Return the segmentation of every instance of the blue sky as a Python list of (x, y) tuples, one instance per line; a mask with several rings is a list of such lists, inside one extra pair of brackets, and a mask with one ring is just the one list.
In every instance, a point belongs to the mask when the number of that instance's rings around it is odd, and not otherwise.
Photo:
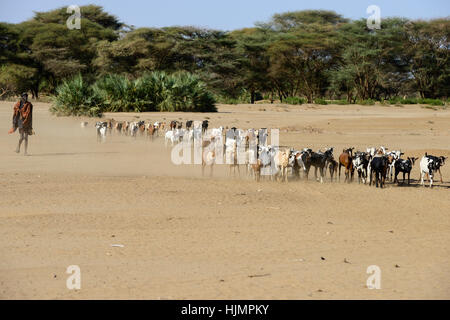
[(322, 9), (333, 10), (349, 18), (355, 19), (367, 17), (366, 8), (370, 5), (379, 5), (382, 17), (399, 16), (415, 19), (420, 18), (426, 19), (450, 16), (450, 0), (368, 0), (315, 0), (311, 1), (297, 0), (157, 0), (86, 0), (40, 0), (36, 1), (28, 0), (0, 0), (0, 21), (15, 23), (30, 19), (33, 15), (33, 11), (44, 11), (73, 4), (80, 5), (93, 3), (103, 6), (107, 12), (114, 14), (123, 22), (138, 27), (160, 27), (176, 25), (190, 25), (225, 30), (230, 30), (253, 26), (256, 21), (266, 21), (275, 13), (297, 10), (312, 9)]

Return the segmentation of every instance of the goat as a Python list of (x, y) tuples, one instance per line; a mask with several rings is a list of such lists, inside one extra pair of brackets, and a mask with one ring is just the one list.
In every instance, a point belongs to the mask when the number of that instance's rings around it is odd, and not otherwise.
[(211, 131), (211, 136), (216, 138), (217, 139), (221, 138), (223, 134), (224, 128), (222, 127), (218, 127), (220, 128), (213, 128)]
[(146, 131), (145, 122), (146, 121), (140, 121), (137, 123), (138, 129), (138, 133), (139, 131), (140, 136), (143, 136), (145, 131)]
[(207, 131), (209, 126), (209, 122), (208, 120), (204, 120), (202, 123), (202, 134), (205, 134)]
[(356, 171), (358, 175), (358, 183), (361, 183), (361, 181), (365, 184), (366, 184), (368, 176), (368, 169), (370, 161), (370, 154), (369, 154), (365, 152), (356, 152), (353, 161), (353, 166)]
[(152, 124), (150, 124), (152, 123), (148, 124), (147, 132), (147, 136), (153, 141), (155, 133), (157, 133), (157, 131), (156, 127)]
[[(427, 173), (429, 175), (430, 183), (430, 187), (433, 187), (433, 184), (434, 172), (440, 172), (440, 167), (445, 164), (446, 157), (440, 156), (442, 157), (437, 157), (429, 155), (426, 153), (424, 157), (422, 159), (420, 163), (421, 179), (421, 185), (424, 186), (424, 178)], [(443, 182), (442, 175), (443, 174), (440, 175), (441, 179), (441, 183)]]
[(232, 169), (233, 171), (234, 177), (236, 174), (236, 167), (237, 169), (240, 177), (240, 171), (238, 159), (237, 148), (237, 141), (234, 139), (228, 139), (226, 145), (226, 163), (229, 164), (229, 173), (231, 177), (231, 175)]
[(258, 140), (258, 143), (263, 146), (266, 146), (267, 144), (268, 131), (267, 128), (260, 128), (262, 129), (258, 130), (257, 136)]
[(285, 182), (288, 182), (288, 170), (290, 154), (291, 153), (290, 149), (285, 149), (284, 151), (278, 150), (275, 154), (274, 160), (275, 168), (277, 171), (277, 176), (278, 174), (280, 180), (283, 180), (284, 177)]
[(297, 179), (300, 178), (300, 169), (302, 170), (303, 174), (303, 176), (307, 178), (307, 167), (309, 168), (311, 165), (311, 160), (310, 162), (312, 150), (310, 149), (306, 149), (306, 148), (301, 151), (293, 151), (291, 154), (290, 159), (292, 170), (293, 176), (297, 178)]
[(125, 134), (126, 135), (130, 134), (129, 133), (130, 123), (131, 122), (125, 121), (123, 124), (122, 130)]
[(385, 182), (386, 172), (388, 164), (388, 160), (386, 156), (378, 155), (372, 159), (371, 164), (370, 180), (369, 184), (371, 187), (373, 178), (373, 174), (375, 174), (375, 182), (377, 189), (379, 184), (382, 189)]
[[(244, 143), (244, 161), (247, 165), (247, 176), (254, 176), (259, 182), (260, 173), (262, 164), (259, 158), (259, 147), (257, 143), (256, 138), (251, 135), (249, 130), (247, 132)], [(256, 173), (258, 176), (257, 178)]]
[(272, 147), (270, 146), (259, 146), (258, 149), (258, 158), (260, 161), (260, 170), (264, 176), (272, 176)]
[(216, 156), (215, 151), (215, 137), (211, 137), (211, 140), (207, 140), (202, 142), (202, 176), (204, 176), (204, 172), (206, 165), (209, 165), (211, 169), (210, 174), (211, 177), (213, 174), (213, 167), (215, 160)]
[(338, 167), (339, 165), (337, 161), (333, 159), (330, 159), (328, 163), (329, 163), (328, 166), (330, 174), (331, 182), (333, 182), (333, 179), (335, 176), (337, 181), (337, 173)]
[(166, 122), (163, 122), (159, 124), (158, 131), (161, 130), (161, 135), (166, 129)]
[(139, 130), (139, 122), (134, 122), (130, 124), (130, 128), (129, 126), (131, 136), (136, 138), (138, 130)]
[(170, 141), (173, 148), (173, 145), (174, 147), (176, 141), (179, 141), (180, 133), (178, 129), (174, 129), (166, 132), (165, 137), (165, 144), (166, 148), (169, 140)]
[(394, 183), (397, 182), (399, 183), (398, 179), (398, 175), (401, 171), (403, 174), (403, 183), (405, 183), (405, 176), (407, 173), (408, 177), (408, 185), (410, 185), (410, 175), (412, 168), (415, 164), (415, 162), (419, 159), (417, 158), (411, 157), (413, 158), (408, 157), (406, 161), (400, 158), (395, 161), (394, 166), (395, 172)]
[(438, 157), (426, 154), (426, 156), (432, 159), (437, 163), (439, 163), (437, 171), (438, 173), (439, 171), (441, 183), (443, 183), (443, 180), (441, 170), (440, 168), (445, 164), (445, 160), (448, 158), (443, 156)]
[(257, 182), (261, 181), (260, 180), (261, 174), (262, 163), (261, 159), (258, 158), (258, 150), (255, 151), (253, 148), (249, 148), (247, 152), (248, 156), (248, 162), (249, 160), (248, 167), (248, 173), (254, 177)]
[(325, 167), (329, 160), (333, 159), (333, 148), (329, 148), (323, 153), (319, 151), (320, 152), (310, 152), (310, 154), (309, 161), (305, 163), (306, 171), (305, 170), (306, 177), (308, 180), (309, 171), (311, 166), (315, 166), (315, 177), (318, 182), (319, 180), (317, 176), (317, 170), (319, 169), (320, 173), (320, 181), (321, 183), (325, 182), (323, 180), (325, 172)]
[(289, 164), (292, 168), (292, 175), (297, 179), (301, 178), (300, 177), (300, 168), (302, 168), (304, 172), (305, 168), (304, 164), (301, 158), (302, 153), (299, 151), (292, 151), (289, 160)]
[(391, 178), (388, 180), (392, 181), (395, 169), (395, 164), (398, 159), (400, 159), (401, 156), (405, 154), (404, 153), (400, 151), (391, 151), (386, 154), (393, 157), (393, 159), (392, 163), (388, 166), (387, 173), (387, 175)]
[(340, 155), (339, 160), (339, 179), (340, 181), (341, 173), (341, 167), (345, 167), (345, 182), (351, 183), (349, 182), (353, 181), (354, 172), (353, 161), (352, 153), (354, 149), (355, 148), (351, 148), (347, 149), (344, 149), (342, 154)]
[(171, 121), (169, 126), (170, 130), (174, 130), (177, 129), (177, 121)]
[(116, 121), (115, 126), (114, 128), (117, 133), (120, 134), (122, 133), (123, 123), (124, 122), (117, 122)]
[(106, 122), (97, 122), (95, 126), (96, 127), (97, 135), (97, 141), (100, 142), (105, 142), (108, 125), (108, 123)]

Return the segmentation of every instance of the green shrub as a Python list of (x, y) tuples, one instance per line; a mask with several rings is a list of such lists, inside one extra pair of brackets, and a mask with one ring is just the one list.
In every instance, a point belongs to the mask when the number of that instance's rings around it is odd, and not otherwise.
[(388, 100), (389, 104), (427, 104), (437, 106), (444, 106), (445, 102), (441, 100), (437, 99), (433, 99), (425, 98), (426, 99), (418, 98), (408, 98), (404, 99), (397, 97)]
[[(247, 89), (242, 89), (240, 93), (236, 96), (224, 95), (216, 95), (215, 98), (219, 103), (226, 104), (230, 104), (234, 105), (239, 104), (249, 104), (251, 101), (251, 96)], [(259, 99), (255, 99), (255, 102), (261, 100)], [(258, 98), (258, 94), (256, 94), (255, 97)]]
[(350, 104), (346, 99), (343, 99), (339, 100), (331, 100), (330, 103), (331, 104), (343, 105), (347, 105)]
[(97, 80), (93, 86), (86, 83), (80, 75), (63, 83), (57, 90), (57, 94), (54, 99), (54, 105), (51, 110), (54, 114), (67, 115), (76, 115), (99, 116), (103, 112), (146, 112), (150, 111), (189, 112), (216, 112), (215, 100), (211, 93), (207, 90), (206, 85), (195, 76), (185, 72), (169, 75), (163, 72), (151, 72), (135, 80), (131, 80), (124, 76), (118, 75), (109, 75)]
[(364, 105), (375, 105), (375, 100), (369, 99), (365, 99), (367, 100), (359, 100), (358, 99), (357, 104)]
[(407, 99), (402, 99), (398, 102), (401, 104), (416, 104), (418, 103), (416, 98), (405, 98)]
[(388, 100), (389, 104), (418, 104), (417, 99), (413, 98), (406, 98), (406, 99), (395, 97), (397, 98), (392, 98)]
[(94, 93), (101, 98), (103, 109), (108, 112), (138, 112), (145, 111), (148, 107), (149, 102), (142, 96), (142, 92), (138, 92), (136, 89), (136, 83), (121, 75), (108, 75), (98, 80), (97, 80), (93, 87)]
[(300, 97), (292, 96), (284, 99), (283, 102), (286, 104), (297, 105), (301, 105), (305, 103), (306, 103), (306, 99)]
[(53, 104), (50, 109), (50, 112), (59, 116), (83, 116), (98, 117), (102, 115), (101, 98), (95, 94), (90, 85), (83, 79), (80, 74), (72, 79), (63, 82), (56, 90), (56, 96), (52, 98)]
[[(239, 99), (225, 96), (218, 95), (214, 97), (218, 103), (225, 104), (236, 105), (242, 103)], [(248, 102), (243, 102), (246, 103)]]
[(418, 103), (423, 104), (428, 104), (434, 106), (444, 106), (445, 104), (445, 102), (441, 100), (437, 99), (432, 99), (427, 98), (423, 99), (418, 99)]
[(319, 98), (315, 99), (314, 102), (316, 104), (323, 105), (327, 105), (328, 103), (325, 99)]
[(393, 105), (397, 103), (399, 103), (397, 102), (401, 99), (397, 98), (389, 98), (391, 99), (385, 100), (385, 101), (390, 104)]
[(157, 80), (151, 85), (154, 86), (156, 95), (152, 97), (156, 104), (157, 111), (198, 112), (216, 112), (215, 100), (212, 94), (207, 90), (206, 86), (198, 77), (186, 72), (177, 73), (173, 75), (168, 76), (164, 73), (154, 72), (149, 76)]

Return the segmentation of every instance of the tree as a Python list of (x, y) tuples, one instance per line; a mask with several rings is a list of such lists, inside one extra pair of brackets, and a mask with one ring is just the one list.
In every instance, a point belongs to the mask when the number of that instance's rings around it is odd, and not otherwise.
[(391, 95), (399, 92), (398, 82), (402, 83), (408, 80), (406, 58), (402, 52), (402, 46), (405, 39), (404, 26), (407, 21), (403, 19), (394, 18), (382, 20), (381, 30), (371, 30), (367, 29), (365, 20), (359, 20), (342, 26), (339, 31), (339, 42), (341, 45), (341, 54), (339, 60), (339, 67), (331, 72), (330, 78), (332, 79), (331, 88), (334, 90), (341, 88), (346, 94), (349, 101), (353, 101), (357, 98), (361, 100), (387, 98)]
[(263, 28), (269, 28), (275, 31), (280, 32), (288, 32), (302, 27), (302, 26), (314, 24), (321, 25), (332, 25), (337, 26), (344, 23), (347, 23), (349, 20), (345, 18), (333, 11), (321, 10), (305, 10), (299, 11), (288, 12), (280, 14), (274, 14), (271, 20), (267, 23), (258, 23), (257, 25)]
[[(128, 26), (118, 20), (118, 18), (105, 12), (101, 6), (93, 5), (88, 5), (80, 7), (81, 14), (84, 22), (89, 21), (97, 24), (103, 28), (118, 31)], [(33, 20), (36, 22), (44, 24), (51, 24), (66, 25), (66, 22), (70, 14), (67, 13), (67, 7), (62, 7), (57, 9), (46, 12), (35, 12)], [(83, 20), (81, 24), (83, 28)]]
[(277, 30), (277, 37), (269, 47), (270, 64), (269, 73), (281, 99), (291, 96), (304, 95), (311, 104), (317, 98), (323, 96), (328, 85), (328, 80), (325, 73), (336, 65), (338, 52), (337, 35), (337, 30), (341, 24), (347, 21), (334, 12), (324, 11), (301, 11), (274, 16), (268, 26), (273, 30)]
[(256, 92), (259, 90), (272, 92), (272, 82), (267, 77), (270, 65), (270, 59), (267, 51), (268, 47), (272, 40), (273, 33), (272, 31), (259, 28), (245, 28), (247, 29), (236, 30), (229, 35), (236, 43), (235, 49), (236, 61), (238, 63), (238, 67), (236, 71), (233, 75), (236, 83), (239, 83), (239, 87), (245, 88), (250, 94), (250, 103), (253, 104), (256, 99)]
[(28, 89), (36, 86), (36, 76), (37, 70), (34, 68), (21, 65), (13, 64), (5, 64), (0, 67), (0, 97), (6, 97), (15, 95), (19, 95), (24, 92), (30, 90)]
[(16, 26), (12, 24), (0, 23), (0, 64), (2, 64), (15, 60), (15, 55), (17, 54), (19, 49), (18, 44), (18, 39), (19, 35)]
[(450, 88), (449, 40), (450, 23), (448, 18), (428, 21), (410, 21), (400, 18), (383, 19), (380, 30), (369, 30), (364, 19), (351, 21), (332, 11), (320, 10), (296, 11), (276, 14), (266, 23), (258, 23), (253, 27), (228, 32), (188, 26), (135, 29), (124, 24), (97, 5), (81, 6), (81, 30), (69, 30), (66, 25), (69, 14), (64, 7), (46, 12), (36, 12), (33, 18), (20, 24), (0, 23), (0, 67), (2, 71), (0, 95), (14, 94), (22, 90), (29, 90), (36, 99), (41, 92), (52, 94), (63, 81), (79, 74), (88, 85), (107, 75), (122, 75), (131, 82), (149, 72), (161, 71), (169, 75), (184, 71), (198, 76), (216, 96), (225, 101), (248, 101), (253, 104), (260, 94), (270, 95), (272, 102), (277, 95), (281, 101), (290, 96), (305, 97), (310, 103), (325, 96), (346, 97), (349, 102), (368, 99), (381, 100), (404, 95), (419, 95), (424, 98), (447, 98)]
[(408, 65), (416, 87), (422, 98), (427, 98), (448, 97), (450, 94), (450, 74), (449, 53), (450, 45), (449, 41), (450, 31), (450, 21), (447, 19), (436, 19), (429, 21), (412, 21), (405, 25), (408, 38), (404, 45), (409, 58)]
[(91, 73), (95, 72), (92, 62), (96, 54), (96, 43), (101, 40), (112, 41), (117, 39), (119, 30), (123, 25), (114, 17), (109, 15), (102, 11), (100, 6), (81, 6), (82, 17), (80, 30), (69, 30), (66, 25), (66, 21), (69, 15), (64, 8), (43, 13), (37, 12), (33, 19), (16, 25), (17, 40), (10, 41), (10, 46), (14, 48), (14, 41), (17, 41), (17, 49), (13, 58), (8, 61), (36, 70), (33, 74), (33, 79), (29, 79), (32, 86), (28, 88), (37, 99), (42, 83), (47, 85), (46, 91), (52, 92), (61, 81), (80, 72)]

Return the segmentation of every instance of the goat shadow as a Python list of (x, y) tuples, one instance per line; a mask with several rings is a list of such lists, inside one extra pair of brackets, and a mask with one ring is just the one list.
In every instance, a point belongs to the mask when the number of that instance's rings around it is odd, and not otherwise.
[[(390, 182), (389, 184), (395, 186), (402, 188), (420, 188), (424, 187), (420, 184), (420, 180), (412, 179), (410, 180), (411, 184), (409, 186), (407, 180), (403, 183), (401, 178), (399, 182), (399, 183)], [(450, 182), (446, 182), (442, 183), (439, 181), (434, 181), (433, 188), (435, 188), (450, 189)], [(429, 188), (429, 181), (425, 183), (425, 187)]]

